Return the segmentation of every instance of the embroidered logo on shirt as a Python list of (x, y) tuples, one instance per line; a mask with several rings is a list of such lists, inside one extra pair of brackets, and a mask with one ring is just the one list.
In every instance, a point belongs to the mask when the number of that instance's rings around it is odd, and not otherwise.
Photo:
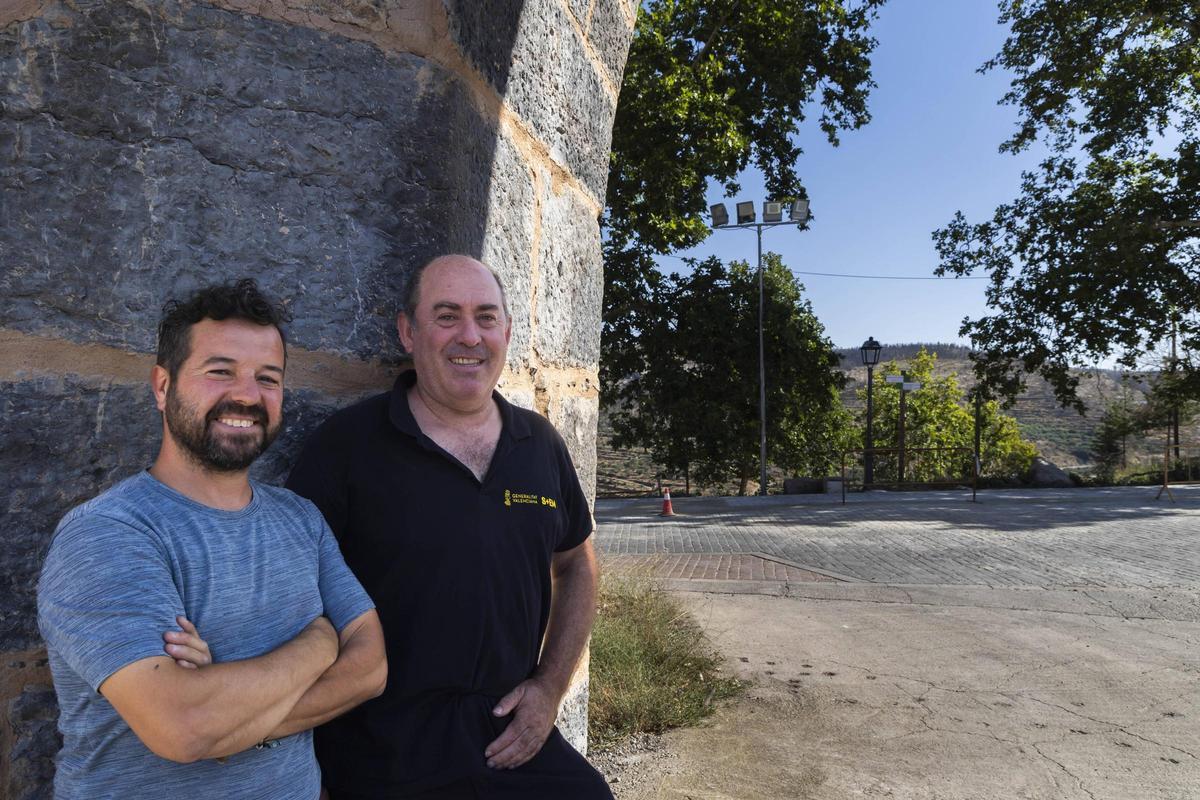
[(517, 492), (506, 489), (504, 493), (504, 506), (509, 507), (516, 505), (539, 505), (548, 507), (552, 509), (557, 509), (557, 501), (553, 498), (530, 493)]

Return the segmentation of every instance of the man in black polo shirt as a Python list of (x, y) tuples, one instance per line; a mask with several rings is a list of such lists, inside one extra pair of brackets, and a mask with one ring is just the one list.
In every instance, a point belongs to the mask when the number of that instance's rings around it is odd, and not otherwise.
[(612, 798), (604, 779), (561, 737), (553, 722), (593, 623), (597, 574), (587, 502), (562, 439), (543, 417), (511, 405), (494, 389), (505, 362), (512, 325), (498, 276), (482, 263), (464, 256), (444, 256), (425, 265), (411, 279), (397, 327), (415, 368), (401, 375), (392, 391), (336, 413), (312, 436), (288, 480), (288, 487), (316, 502), (335, 534), (347, 562), (377, 604), (391, 668), (384, 694), (316, 731), (317, 752), (332, 800), (391, 798)]

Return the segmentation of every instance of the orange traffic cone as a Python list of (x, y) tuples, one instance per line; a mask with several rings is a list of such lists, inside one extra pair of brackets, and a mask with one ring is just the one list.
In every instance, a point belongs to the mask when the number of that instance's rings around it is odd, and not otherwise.
[(663, 507), (660, 516), (673, 516), (676, 514), (673, 510), (669, 489), (664, 487), (663, 492)]

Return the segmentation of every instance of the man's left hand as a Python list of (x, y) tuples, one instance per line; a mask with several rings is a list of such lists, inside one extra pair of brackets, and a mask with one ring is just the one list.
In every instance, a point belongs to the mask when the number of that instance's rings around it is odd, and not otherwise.
[(524, 681), (502, 698), (492, 712), (499, 718), (511, 713), (513, 717), (505, 731), (484, 750), (488, 766), (497, 769), (513, 769), (527, 762), (541, 750), (553, 727), (557, 713), (558, 702), (553, 692), (534, 677)]
[(177, 664), (182, 668), (195, 669), (212, 664), (212, 658), (207, 642), (201, 638), (195, 626), (185, 616), (177, 616), (176, 620), (182, 631), (168, 631), (163, 634), (164, 643), (164, 650), (166, 654), (175, 659)]

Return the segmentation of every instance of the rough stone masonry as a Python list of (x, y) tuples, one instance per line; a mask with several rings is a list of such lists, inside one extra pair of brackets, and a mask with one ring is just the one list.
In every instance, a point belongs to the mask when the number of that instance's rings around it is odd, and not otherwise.
[[(48, 797), (57, 743), (53, 694), (35, 619), (34, 584), (52, 529), (63, 512), (151, 462), (159, 426), (146, 383), (161, 302), (207, 283), (250, 274), (289, 304), (296, 318), (290, 332), (288, 431), (256, 468), (258, 478), (279, 481), (303, 437), (331, 410), (389, 386), (400, 356), (391, 321), (405, 272), (435, 254), (452, 251), (480, 256), (504, 275), (517, 322), (502, 388), (514, 401), (545, 414), (563, 431), (587, 488), (594, 487), (601, 274), (598, 219), (603, 204), (612, 121), (637, 6), (636, 0), (6, 0), (0, 4), (0, 468), (5, 484), (0, 535), (0, 795), (15, 800)], [(586, 665), (561, 718), (571, 740), (582, 747), (586, 722)]]

